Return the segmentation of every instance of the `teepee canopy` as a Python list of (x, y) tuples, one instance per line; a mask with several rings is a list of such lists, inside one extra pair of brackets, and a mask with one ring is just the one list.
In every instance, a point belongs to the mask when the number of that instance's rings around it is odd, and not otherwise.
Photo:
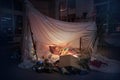
[[(42, 14), (32, 6), (30, 2), (27, 1), (26, 4), (26, 12), (27, 18), (25, 21), (26, 25), (23, 32), (24, 32), (23, 41), (23, 62), (17, 66), (21, 67), (19, 68), (31, 68), (34, 64), (33, 65), (33, 60), (37, 61), (36, 60), (43, 55), (48, 53), (51, 52), (49, 48), (51, 48), (48, 46), (53, 46), (51, 45), (63, 47), (64, 50), (67, 51), (69, 47), (70, 48), (76, 49), (81, 48), (83, 48), (79, 50), (85, 49), (86, 52), (88, 48), (92, 49), (91, 53), (93, 53), (90, 55), (91, 59), (90, 62), (99, 61), (97, 62), (102, 63), (102, 67), (101, 65), (99, 68), (95, 65), (91, 63), (90, 65), (89, 65), (91, 69), (103, 72), (114, 73), (120, 73), (119, 69), (120, 63), (119, 61), (109, 59), (101, 55), (97, 52), (98, 54), (94, 54), (97, 49), (97, 45), (98, 39), (96, 39), (96, 26), (95, 22), (79, 22), (81, 23), (65, 22), (61, 21), (50, 18)], [(60, 55), (54, 55), (52, 54), (51, 60), (53, 61), (51, 62), (57, 62), (55, 61), (59, 60)], [(67, 59), (64, 59), (63, 62), (66, 61), (66, 63), (71, 61), (72, 60), (68, 61)], [(67, 53), (71, 54), (71, 50)], [(89, 58), (89, 55), (87, 55), (86, 54), (87, 58)], [(75, 55), (71, 55), (74, 56), (75, 58)], [(83, 58), (85, 55), (82, 56)], [(72, 63), (74, 64), (73, 60)], [(74, 52), (73, 50), (72, 52)], [(32, 63), (31, 61), (32, 59)], [(35, 59), (34, 58), (35, 56)]]
[[(31, 43), (31, 36), (33, 37), (34, 43), (35, 41), (34, 45), (36, 46), (36, 52), (38, 56), (42, 56), (40, 55), (47, 53), (49, 50), (49, 46), (54, 45), (60, 46), (63, 47), (68, 47), (79, 48), (80, 46), (80, 38), (82, 38), (82, 48), (86, 48), (91, 47), (92, 49), (92, 45), (94, 40), (96, 29), (96, 27), (95, 22), (66, 22), (58, 20), (53, 19), (44, 15), (41, 13), (36, 9), (32, 6), (31, 5), (30, 3), (27, 3), (27, 11), (26, 11), (29, 23), (30, 24), (26, 26), (29, 28), (26, 28), (24, 38), (25, 36), (24, 47), (26, 43), (26, 45), (30, 48), (33, 46), (33, 43)], [(30, 50), (30, 49), (26, 49), (26, 46), (25, 49), (26, 50)], [(28, 54), (29, 51), (27, 51)], [(31, 34), (32, 32), (32, 35)]]

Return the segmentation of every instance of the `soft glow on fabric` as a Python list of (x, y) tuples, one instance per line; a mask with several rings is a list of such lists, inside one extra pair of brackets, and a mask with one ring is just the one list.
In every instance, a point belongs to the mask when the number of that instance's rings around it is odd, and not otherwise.
[(45, 16), (38, 11), (34, 8), (28, 4), (27, 7), (27, 13), (30, 25), (33, 35), (35, 43), (36, 42), (35, 46), (36, 44), (36, 51), (38, 55), (40, 55), (45, 53), (47, 53), (45, 52), (49, 50), (49, 45), (54, 45), (52, 44), (59, 46), (66, 47), (70, 47), (79, 48), (80, 44), (79, 46), (80, 42), (79, 44), (80, 37), (83, 37), (83, 39), (86, 38), (84, 39), (88, 38), (88, 40), (84, 40), (84, 47), (88, 47), (92, 42), (94, 38), (94, 36), (96, 29), (95, 22), (85, 22), (79, 23), (65, 22), (53, 19), (46, 16)]

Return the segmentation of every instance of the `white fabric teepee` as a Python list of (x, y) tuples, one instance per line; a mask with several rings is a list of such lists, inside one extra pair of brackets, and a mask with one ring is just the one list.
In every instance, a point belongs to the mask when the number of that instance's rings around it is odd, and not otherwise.
[[(39, 57), (40, 57), (44, 54), (48, 53), (49, 49), (49, 46), (53, 45), (62, 46), (60, 47), (65, 47), (80, 48), (80, 47), (84, 49), (88, 48), (92, 49), (92, 53), (96, 53), (95, 52), (97, 48), (97, 39), (95, 42), (96, 26), (95, 22), (83, 22), (79, 23), (65, 22), (53, 19), (46, 16), (42, 14), (31, 5), (31, 3), (27, 2), (27, 14), (29, 25), (26, 25), (25, 29), (24, 27), (23, 45), (23, 58), (24, 62), (18, 66), (26, 68), (28, 68), (32, 66), (31, 62), (27, 60), (32, 58), (30, 57), (34, 55), (36, 59), (36, 54), (38, 58)], [(101, 61), (105, 62), (109, 65), (98, 69), (92, 66), (91, 65), (92, 69), (93, 69), (104, 72), (116, 72), (120, 72), (120, 71), (118, 71), (118, 68), (120, 64), (118, 61), (116, 64), (116, 61), (110, 60), (109, 59), (98, 56), (96, 57), (97, 54), (93, 54), (93, 56)], [(80, 38), (82, 38), (82, 41), (80, 41)], [(81, 43), (81, 47), (80, 45)], [(112, 68), (112, 71), (111, 70)]]
[[(39, 58), (42, 54), (46, 54), (48, 52), (49, 48), (49, 46), (54, 45), (65, 47), (69, 47), (78, 48), (80, 47), (80, 39), (82, 36), (82, 48), (93, 48), (94, 39), (95, 37), (96, 27), (95, 22), (85, 22), (77, 23), (69, 22), (65, 22), (53, 19), (46, 16), (42, 14), (37, 10), (29, 3), (27, 3), (27, 16), (29, 21), (29, 25), (28, 28), (31, 28), (31, 31), (33, 39), (35, 43), (34, 45), (36, 46), (36, 53)], [(27, 39), (32, 39), (27, 35), (31, 35), (30, 32), (26, 34), (25, 33), (24, 37), (27, 37), (26, 41), (22, 41), (25, 42), (29, 43), (27, 46), (33, 46), (31, 45), (30, 45), (30, 40)], [(23, 54), (25, 52), (25, 54), (30, 54), (30, 51), (24, 51), (23, 50)], [(24, 50), (30, 50), (31, 48), (30, 49), (26, 49), (26, 47), (24, 44)], [(25, 32), (26, 32), (30, 29), (26, 29)]]

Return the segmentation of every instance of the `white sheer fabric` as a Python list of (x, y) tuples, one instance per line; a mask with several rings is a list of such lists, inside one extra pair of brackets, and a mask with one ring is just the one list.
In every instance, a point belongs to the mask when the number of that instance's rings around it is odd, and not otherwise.
[(83, 43), (82, 47), (85, 48), (89, 47), (87, 46), (91, 47), (91, 45), (93, 42), (96, 29), (96, 27), (95, 22), (85, 22), (77, 23), (69, 22), (65, 22), (53, 19), (46, 16), (42, 14), (34, 8), (28, 4), (27, 5), (27, 12), (28, 18), (33, 35), (34, 39), (35, 43), (36, 42), (35, 46), (36, 44), (36, 51), (39, 57), (40, 56), (43, 54), (48, 52), (50, 44), (51, 45), (56, 45), (60, 46), (67, 47), (79, 48), (80, 37), (82, 37), (82, 45)]

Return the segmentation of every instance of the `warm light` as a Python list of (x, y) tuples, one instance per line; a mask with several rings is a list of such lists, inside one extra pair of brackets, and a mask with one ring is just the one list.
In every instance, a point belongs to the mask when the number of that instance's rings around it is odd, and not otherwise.
[(76, 55), (72, 55), (77, 58), (79, 57)]
[(50, 44), (52, 45), (48, 45), (51, 46), (57, 46), (54, 44)]
[(73, 55), (73, 53), (69, 52), (68, 53), (69, 55)]

